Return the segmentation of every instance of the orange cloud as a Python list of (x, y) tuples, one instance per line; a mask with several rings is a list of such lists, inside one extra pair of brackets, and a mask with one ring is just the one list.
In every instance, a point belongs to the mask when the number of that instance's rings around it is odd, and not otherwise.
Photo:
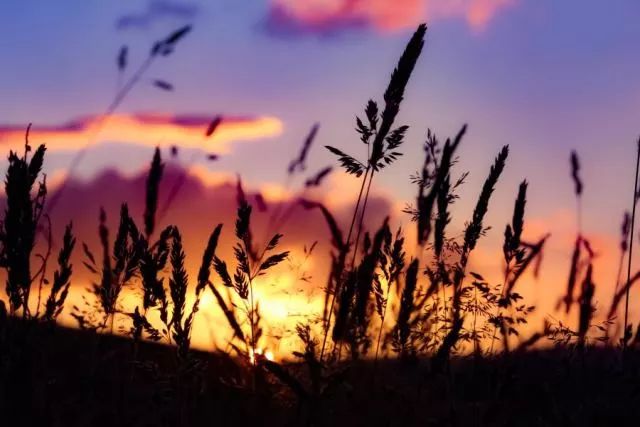
[[(279, 119), (272, 117), (224, 117), (212, 136), (207, 138), (204, 133), (213, 118), (202, 116), (176, 116), (168, 114), (119, 114), (105, 118), (101, 116), (91, 116), (79, 119), (60, 126), (52, 126), (48, 127), (34, 126), (30, 133), (30, 140), (36, 143), (46, 143), (49, 150), (77, 150), (93, 143), (104, 141), (113, 142), (127, 142), (153, 146), (166, 146), (177, 145), (188, 148), (201, 148), (221, 153), (228, 152), (231, 142), (251, 140), (276, 136), (282, 133), (283, 125)], [(0, 144), (16, 149), (24, 143), (25, 128), (15, 126), (0, 126)]]
[(484, 30), (493, 17), (503, 9), (512, 4), (516, 0), (311, 0), (307, 1), (291, 0), (272, 0), (267, 23), (271, 30), (288, 33), (309, 32), (330, 32), (353, 27), (370, 27), (383, 32), (399, 30), (413, 27), (419, 22), (432, 19), (463, 18), (472, 29), (479, 31)]

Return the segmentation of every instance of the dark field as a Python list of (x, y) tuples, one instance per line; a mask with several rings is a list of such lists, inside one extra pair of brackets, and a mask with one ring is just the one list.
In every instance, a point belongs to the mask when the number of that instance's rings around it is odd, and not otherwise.
[[(625, 368), (617, 351), (596, 348), (574, 355), (563, 351), (532, 351), (495, 358), (455, 358), (447, 372), (433, 373), (427, 360), (383, 360), (375, 370), (371, 360), (335, 366), (332, 373), (339, 372), (340, 380), (316, 396), (299, 396), (262, 366), (257, 369), (255, 393), (250, 390), (251, 379), (242, 360), (234, 360), (223, 354), (193, 353), (193, 363), (198, 365), (198, 374), (176, 371), (175, 353), (167, 346), (150, 343), (133, 344), (129, 339), (110, 336), (98, 336), (76, 330), (11, 321), (3, 325), (3, 338), (18, 334), (29, 339), (8, 351), (4, 340), (3, 355), (11, 368), (2, 370), (2, 411), (6, 425), (97, 426), (128, 425), (137, 426), (170, 425), (356, 425), (393, 426), (397, 425), (534, 426), (634, 426), (640, 415), (640, 354), (629, 351)], [(308, 367), (303, 364), (288, 364), (283, 366), (311, 391)]]

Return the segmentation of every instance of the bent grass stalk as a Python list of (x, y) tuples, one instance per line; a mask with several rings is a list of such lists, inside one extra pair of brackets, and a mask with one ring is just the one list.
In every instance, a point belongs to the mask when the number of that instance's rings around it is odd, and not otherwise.
[[(633, 238), (637, 200), (638, 188), (638, 179), (640, 164), (640, 139), (638, 140), (635, 175), (633, 199), (631, 221), (629, 239), (629, 252), (627, 268), (627, 283), (630, 284), (631, 278), (631, 269), (633, 249)], [(626, 351), (627, 347), (627, 333), (628, 317), (630, 293), (630, 286), (626, 286), (625, 303), (624, 319), (623, 340), (623, 350)]]
[[(369, 122), (368, 127), (357, 117), (357, 130), (361, 135), (361, 141), (367, 145), (368, 158), (366, 165), (338, 149), (329, 146), (325, 147), (337, 156), (342, 166), (346, 169), (347, 173), (359, 176), (364, 172), (364, 176), (354, 212), (347, 240), (347, 248), (351, 243), (351, 239), (360, 204), (364, 200), (361, 218), (361, 222), (363, 221), (370, 188), (373, 176), (375, 172), (394, 162), (402, 153), (395, 151), (403, 142), (404, 135), (408, 127), (402, 126), (392, 129), (403, 99), (406, 87), (424, 46), (424, 39), (427, 29), (426, 24), (420, 24), (413, 34), (391, 75), (389, 84), (384, 94), (385, 108), (380, 114), (377, 105), (374, 101), (369, 101), (365, 110)], [(338, 281), (332, 298), (325, 328), (320, 358), (322, 362), (336, 297), (340, 290), (341, 281)], [(355, 259), (360, 232), (360, 223), (356, 241), (351, 269), (355, 263)], [(368, 189), (365, 199), (361, 198), (366, 184)], [(375, 135), (373, 142), (370, 138)]]
[[(73, 157), (66, 171), (70, 177), (77, 169), (84, 158), (88, 149), (92, 146), (98, 136), (110, 118), (149, 69), (155, 60), (161, 56), (167, 56), (173, 51), (176, 42), (184, 37), (187, 33), (191, 31), (191, 26), (185, 26), (173, 32), (165, 39), (155, 42), (147, 57), (127, 81), (117, 91), (113, 99), (92, 129), (87, 142)], [(47, 212), (49, 215), (53, 212), (66, 188), (68, 180), (64, 180), (49, 202)], [(118, 58), (119, 77), (120, 79), (126, 66), (126, 56), (127, 50), (121, 48)]]
[[(341, 281), (338, 281), (332, 295), (324, 327), (324, 333), (320, 356), (320, 360), (322, 363), (324, 355), (332, 317), (334, 311), (336, 298), (339, 292)], [(356, 202), (349, 229), (345, 243), (345, 247), (348, 248), (351, 243), (351, 239), (355, 222), (356, 220), (364, 189), (370, 168), (368, 167), (365, 172)]]

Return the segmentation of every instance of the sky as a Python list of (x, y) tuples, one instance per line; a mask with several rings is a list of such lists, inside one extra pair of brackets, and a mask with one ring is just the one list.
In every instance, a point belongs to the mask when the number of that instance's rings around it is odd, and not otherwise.
[[(380, 99), (392, 67), (417, 21), (429, 22), (427, 46), (411, 83), (401, 119), (411, 126), (406, 157), (383, 183), (394, 190), (407, 181), (407, 171), (417, 168), (412, 154), (419, 155), (427, 127), (444, 137), (454, 134), (463, 123), (469, 123), (470, 131), (463, 158), (483, 154), (482, 168), (502, 144), (510, 144), (513, 152), (510, 172), (531, 179), (563, 181), (565, 191), (540, 196), (559, 202), (567, 198), (566, 160), (571, 149), (579, 150), (586, 170), (606, 169), (617, 173), (603, 174), (589, 186), (599, 195), (618, 179), (620, 170), (629, 170), (627, 159), (638, 132), (635, 126), (635, 112), (640, 94), (634, 83), (640, 63), (633, 53), (640, 31), (633, 19), (640, 7), (637, 2), (492, 0), (370, 1), (248, 1), (171, 2), (160, 0), (120, 2), (10, 1), (3, 2), (0, 23), (9, 35), (0, 41), (0, 52), (6, 65), (0, 71), (0, 123), (24, 128), (31, 121), (34, 127), (54, 126), (104, 112), (114, 94), (118, 76), (114, 59), (121, 45), (129, 45), (131, 67), (143, 60), (152, 42), (184, 23), (192, 23), (195, 29), (171, 57), (154, 65), (145, 79), (127, 98), (117, 113), (156, 113), (274, 117), (282, 123), (282, 130), (253, 144), (240, 144), (215, 167), (237, 171), (250, 180), (281, 181), (284, 165), (314, 122), (321, 123), (320, 143), (346, 147), (354, 142), (353, 121), (369, 98)], [(123, 161), (116, 148), (113, 156), (91, 156), (79, 172), (85, 175), (96, 172), (96, 165), (112, 166)], [(176, 89), (169, 93), (155, 89), (149, 81), (158, 78), (171, 82)], [(141, 152), (119, 166), (133, 170), (145, 162)], [(319, 166), (331, 161), (330, 155), (319, 148), (312, 157)], [(98, 142), (133, 143), (130, 137), (118, 142), (107, 132)], [(65, 153), (49, 161), (64, 169)], [(354, 3), (353, 12), (340, 12), (340, 3)], [(290, 18), (272, 18), (284, 10)], [(242, 166), (248, 162), (260, 164), (260, 168)], [(625, 203), (614, 205), (618, 212)]]
[[(427, 128), (444, 138), (454, 135), (465, 122), (470, 128), (461, 148), (457, 171), (470, 171), (469, 183), (461, 190), (459, 229), (468, 215), (494, 156), (505, 143), (511, 148), (507, 169), (495, 195), (489, 219), (496, 231), (487, 236), (486, 254), (498, 254), (501, 231), (508, 220), (520, 180), (530, 181), (527, 215), (531, 240), (551, 231), (553, 239), (546, 262), (551, 279), (543, 286), (531, 286), (536, 299), (561, 292), (576, 228), (573, 189), (569, 174), (569, 153), (575, 149), (580, 156), (585, 187), (583, 230), (601, 246), (599, 278), (610, 291), (617, 264), (616, 251), (622, 214), (630, 207), (640, 104), (639, 3), (633, 0), (270, 0), (234, 1), (135, 0), (124, 2), (87, 1), (6, 0), (0, 4), (0, 25), (5, 35), (0, 40), (0, 150), (19, 149), (27, 123), (32, 123), (32, 139), (48, 144), (47, 170), (53, 186), (65, 179), (79, 180), (90, 187), (108, 169), (133, 178), (144, 170), (156, 145), (168, 156), (169, 146), (179, 146), (179, 157), (172, 162), (190, 168), (201, 181), (215, 186), (240, 174), (248, 186), (276, 198), (288, 195), (284, 171), (315, 122), (321, 126), (308, 163), (310, 172), (335, 162), (322, 145), (332, 145), (364, 157), (354, 126), (368, 99), (381, 100), (390, 74), (411, 33), (420, 22), (428, 22), (426, 45), (408, 88), (398, 121), (410, 125), (402, 159), (377, 179), (374, 193), (385, 199), (401, 225), (412, 226), (398, 211), (415, 196), (409, 177), (420, 167)], [(153, 42), (186, 23), (194, 26), (172, 55), (155, 62), (97, 134), (90, 129), (110, 105), (118, 86), (144, 60)], [(357, 192), (357, 183), (335, 172), (329, 181), (329, 200), (338, 205)], [(210, 119), (218, 114), (226, 120), (211, 140), (199, 136)], [(119, 75), (115, 60), (122, 45), (128, 46), (128, 67), (123, 77)], [(173, 91), (163, 91), (152, 84), (157, 78), (172, 84)], [(79, 150), (85, 152), (82, 162), (71, 171), (69, 166)], [(206, 160), (209, 153), (220, 155), (216, 162)]]

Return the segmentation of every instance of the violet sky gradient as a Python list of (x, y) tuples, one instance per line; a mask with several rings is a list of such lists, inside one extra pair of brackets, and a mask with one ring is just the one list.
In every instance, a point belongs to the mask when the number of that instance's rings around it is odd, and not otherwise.
[[(0, 125), (56, 125), (84, 115), (103, 112), (116, 86), (115, 55), (122, 44), (128, 43), (133, 61), (140, 61), (152, 42), (188, 20), (195, 28), (173, 55), (153, 69), (148, 78), (164, 78), (176, 86), (175, 93), (165, 93), (143, 83), (118, 112), (171, 112), (177, 114), (222, 114), (278, 117), (285, 124), (282, 136), (240, 145), (212, 167), (240, 173), (250, 182), (282, 182), (287, 163), (314, 122), (322, 123), (317, 143), (311, 154), (313, 167), (322, 167), (333, 160), (319, 145), (331, 144), (355, 153), (359, 148), (353, 120), (370, 97), (380, 100), (390, 74), (411, 30), (381, 32), (362, 24), (325, 34), (306, 33), (275, 36), (264, 29), (269, 10), (268, 0), (227, 0), (183, 2), (193, 14), (163, 15), (140, 27), (117, 28), (121, 17), (149, 10), (148, 0), (120, 2), (58, 0), (4, 0), (0, 5), (0, 58)], [(463, 145), (459, 170), (471, 170), (471, 178), (462, 195), (475, 195), (493, 157), (503, 144), (511, 144), (512, 153), (497, 202), (510, 210), (519, 180), (525, 177), (531, 182), (528, 211), (535, 218), (552, 218), (558, 210), (571, 210), (574, 206), (568, 174), (569, 151), (576, 148), (581, 156), (585, 178), (585, 228), (615, 236), (631, 189), (635, 140), (640, 133), (640, 55), (639, 2), (632, 0), (516, 0), (499, 11), (483, 31), (475, 31), (460, 16), (430, 21), (426, 47), (409, 87), (399, 120), (411, 126), (405, 149), (407, 155), (377, 183), (402, 198), (411, 199), (414, 190), (408, 183), (409, 175), (419, 167), (422, 141), (429, 127), (443, 137), (454, 134), (464, 122), (471, 126)], [(80, 174), (88, 175), (98, 167), (140, 168), (149, 161), (149, 147), (121, 144), (96, 147), (88, 156)], [(50, 167), (65, 168), (71, 153), (51, 152)]]

